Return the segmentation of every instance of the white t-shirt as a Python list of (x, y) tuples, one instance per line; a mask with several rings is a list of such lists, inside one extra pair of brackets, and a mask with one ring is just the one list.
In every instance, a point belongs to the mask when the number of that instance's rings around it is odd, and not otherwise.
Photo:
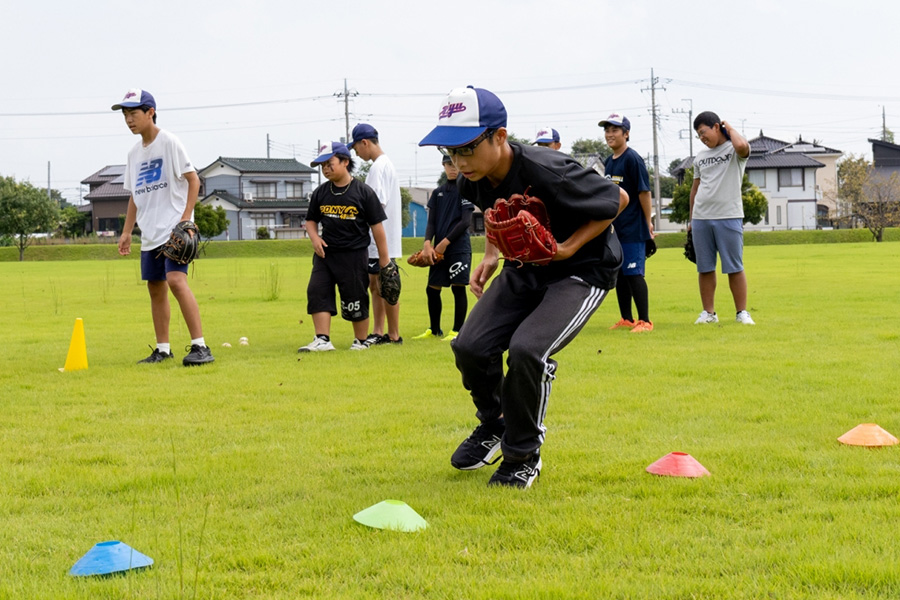
[[(392, 163), (386, 154), (381, 154), (372, 164), (366, 178), (366, 184), (375, 191), (385, 211), (387, 219), (382, 222), (386, 236), (389, 256), (396, 259), (402, 257), (402, 205), (399, 181)], [(368, 253), (370, 259), (380, 258), (374, 240), (370, 232), (370, 242)]]
[(712, 149), (707, 148), (699, 151), (693, 163), (693, 178), (701, 180), (695, 196), (692, 218), (702, 220), (744, 218), (741, 190), (744, 172), (749, 156), (743, 158), (737, 155), (731, 141), (726, 141)]
[(157, 248), (166, 242), (172, 230), (181, 220), (187, 201), (189, 184), (184, 174), (195, 170), (181, 142), (173, 135), (161, 129), (152, 143), (144, 148), (141, 140), (129, 151), (124, 178), (124, 189), (130, 192), (137, 208), (137, 223), (141, 231), (141, 251), (149, 251)]

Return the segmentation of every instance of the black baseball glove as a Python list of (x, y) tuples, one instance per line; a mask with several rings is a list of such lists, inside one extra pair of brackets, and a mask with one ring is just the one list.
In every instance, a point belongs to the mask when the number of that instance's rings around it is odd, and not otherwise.
[(196, 225), (190, 221), (183, 221), (177, 224), (170, 235), (169, 239), (161, 249), (161, 253), (175, 262), (184, 265), (188, 264), (194, 260), (198, 255), (201, 239), (200, 233)]
[(689, 229), (687, 233), (686, 241), (684, 245), (684, 256), (691, 262), (696, 264), (696, 260), (697, 260), (694, 246), (692, 238), (692, 231)]
[(645, 258), (649, 258), (654, 255), (657, 251), (657, 246), (656, 241), (651, 238), (645, 242)]
[(401, 290), (401, 283), (399, 271), (397, 264), (392, 259), (387, 266), (381, 268), (379, 272), (379, 278), (380, 296), (390, 305), (395, 305), (398, 303)]

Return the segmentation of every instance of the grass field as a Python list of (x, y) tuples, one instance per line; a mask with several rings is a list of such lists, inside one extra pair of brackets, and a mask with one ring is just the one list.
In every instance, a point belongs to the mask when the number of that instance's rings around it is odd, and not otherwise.
[[(700, 309), (695, 273), (677, 248), (663, 249), (648, 262), (654, 333), (638, 335), (607, 329), (618, 317), (614, 296), (607, 300), (577, 339), (557, 356), (560, 363), (548, 413), (543, 476), (528, 492), (486, 488), (491, 469), (463, 473), (450, 468), (449, 455), (475, 424), (473, 407), (460, 384), (447, 343), (408, 339), (426, 328), (425, 271), (406, 267), (401, 316), (405, 345), (350, 353), (350, 325), (336, 319), (332, 333), (339, 352), (298, 357), (295, 350), (314, 335), (304, 307), (309, 257), (203, 259), (191, 276), (216, 362), (198, 369), (135, 364), (153, 342), (148, 300), (136, 259), (0, 264), (4, 293), (0, 365), (0, 598), (842, 598), (896, 598), (900, 593), (900, 446), (872, 450), (839, 445), (836, 438), (859, 423), (874, 422), (898, 436), (899, 243), (747, 247), (745, 255), (755, 328), (733, 324), (730, 295), (722, 280), (718, 296), (719, 326), (693, 326)], [(72, 579), (65, 573), (95, 542), (119, 539), (156, 560), (154, 568), (107, 578)], [(429, 529), (413, 535), (369, 529), (352, 521), (352, 514), (388, 498), (404, 500), (429, 522)], [(644, 467), (671, 451), (689, 452), (711, 471), (711, 477), (695, 480), (652, 477)], [(61, 374), (75, 317), (84, 318), (90, 369)], [(189, 336), (174, 306), (172, 343), (177, 355)], [(452, 314), (451, 294), (444, 292), (445, 320)]]

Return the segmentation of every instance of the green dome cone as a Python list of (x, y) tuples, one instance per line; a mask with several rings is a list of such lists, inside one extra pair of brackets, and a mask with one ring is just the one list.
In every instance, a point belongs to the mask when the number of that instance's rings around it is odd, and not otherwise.
[(357, 513), (353, 516), (354, 520), (364, 525), (375, 528), (407, 532), (413, 532), (427, 528), (428, 524), (424, 519), (403, 501), (389, 499), (372, 506)]

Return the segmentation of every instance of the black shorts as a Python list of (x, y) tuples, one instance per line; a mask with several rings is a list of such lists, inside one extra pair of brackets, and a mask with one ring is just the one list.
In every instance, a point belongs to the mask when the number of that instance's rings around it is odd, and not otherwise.
[(340, 252), (330, 251), (326, 248), (326, 258), (322, 258), (317, 255), (313, 255), (313, 266), (307, 290), (307, 312), (311, 314), (327, 312), (332, 316), (337, 315), (335, 288), (337, 286), (341, 301), (341, 315), (344, 320), (354, 322), (368, 319), (369, 313), (368, 276), (366, 271), (367, 259), (367, 249)]
[[(369, 275), (378, 275), (381, 269), (380, 264), (380, 258), (368, 258), (367, 271)], [(396, 264), (396, 261), (392, 258), (390, 262)]]
[(471, 266), (471, 254), (457, 254), (445, 256), (443, 260), (434, 265), (429, 267), (428, 285), (435, 287), (448, 287), (452, 285), (468, 285), (470, 276)]

